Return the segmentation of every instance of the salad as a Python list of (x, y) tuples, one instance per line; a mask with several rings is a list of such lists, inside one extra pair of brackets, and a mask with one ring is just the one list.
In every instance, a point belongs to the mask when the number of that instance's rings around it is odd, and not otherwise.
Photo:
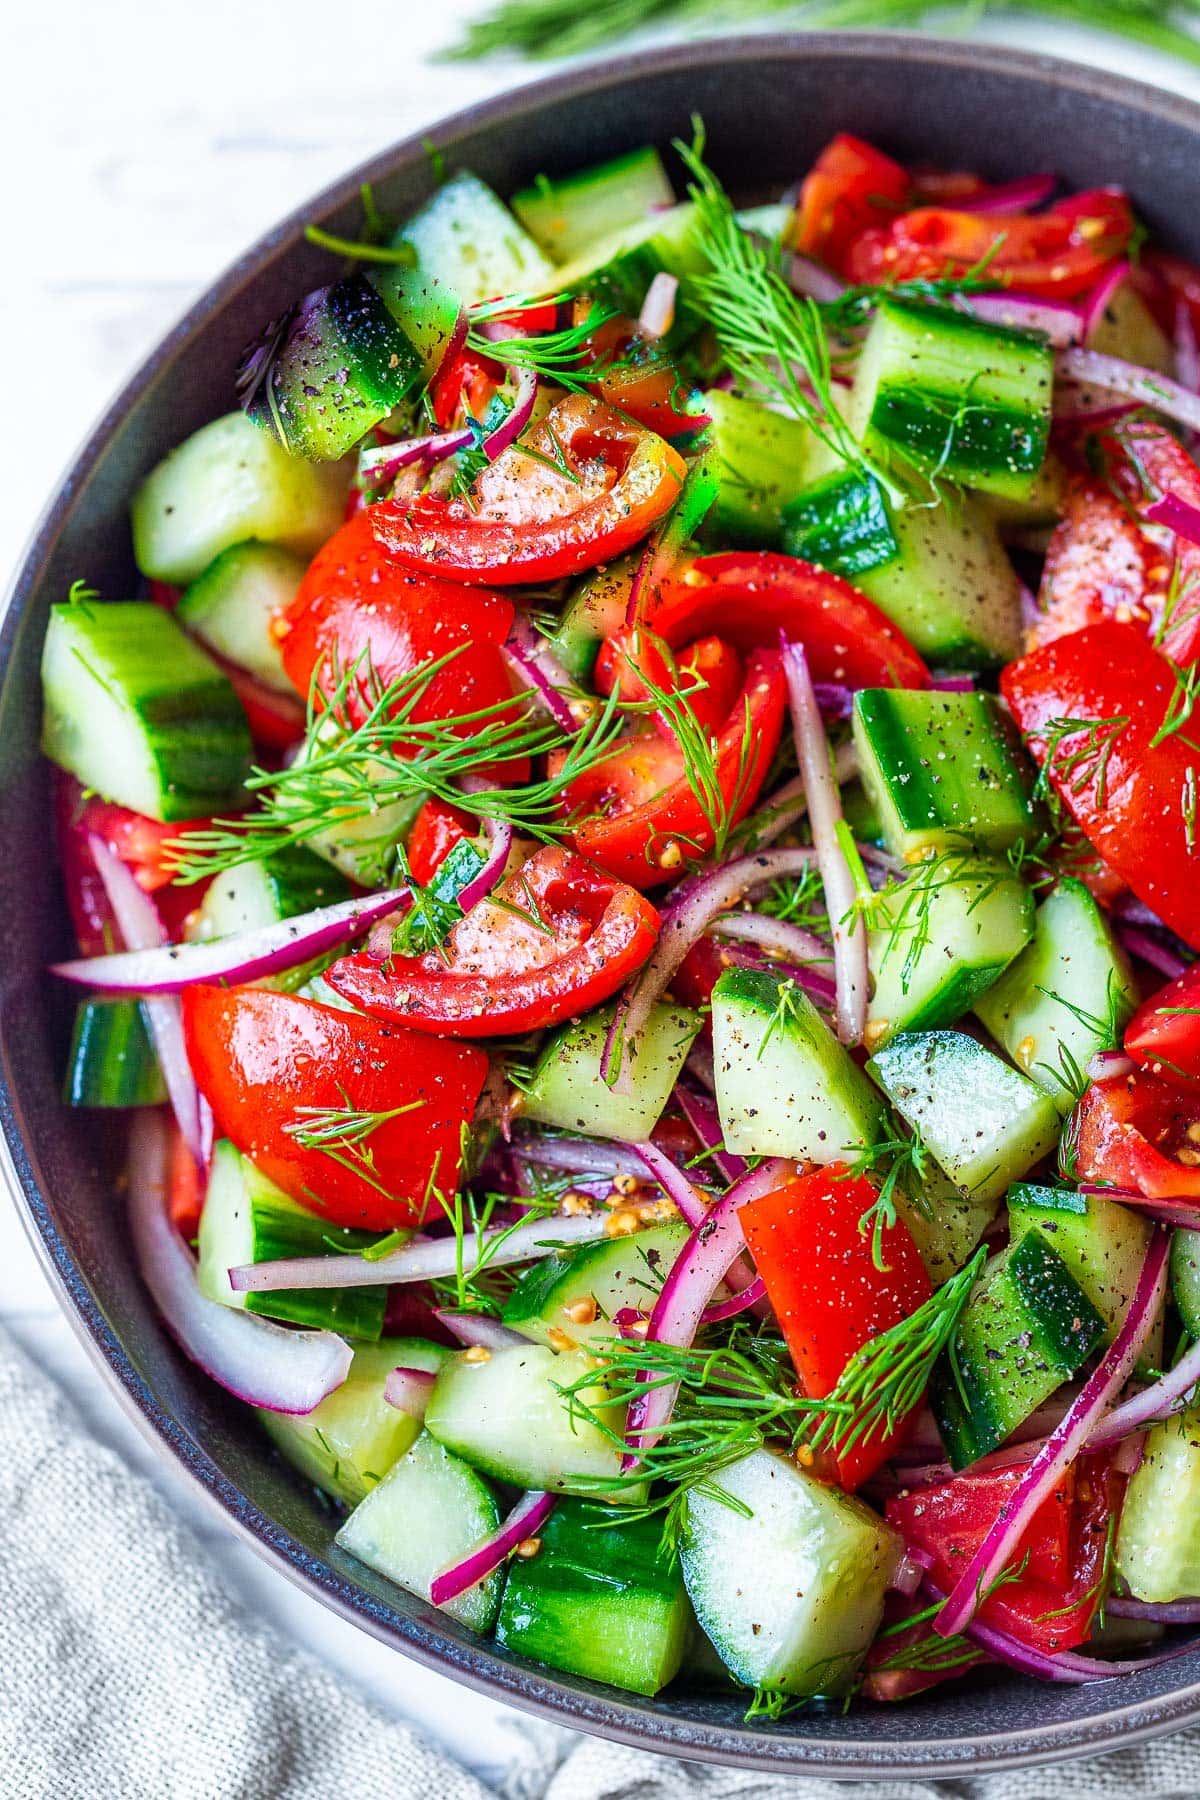
[(844, 134), (779, 202), (739, 211), (707, 163), (700, 128), (666, 158), (650, 147), (501, 198), (464, 169), (396, 227), (365, 190), (362, 239), (329, 237), (330, 280), (264, 329), (239, 371), (240, 406), (191, 435), (147, 475), (130, 502), (141, 597), (99, 596), (80, 579), (51, 613), (44, 648), (44, 734), (77, 956), (53, 971), (80, 993), (65, 1082), (71, 1106), (131, 1110), (127, 1219), (143, 1280), (182, 1351), (255, 1411), (278, 1451), (343, 1512), (336, 1541), (359, 1564), (531, 1662), (647, 1695), (677, 1679), (737, 1691), (755, 1717), (819, 1699), (897, 1701), (987, 1663), (1067, 1685), (1113, 1679), (1180, 1651), (1165, 1628), (1200, 1620), (1200, 722), (1199, 270), (1150, 245), (1124, 193), (911, 168)]

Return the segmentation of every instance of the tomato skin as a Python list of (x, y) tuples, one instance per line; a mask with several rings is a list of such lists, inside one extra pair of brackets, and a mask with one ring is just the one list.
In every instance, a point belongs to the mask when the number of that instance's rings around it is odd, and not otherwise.
[[(715, 635), (700, 637), (673, 656), (653, 630), (636, 631), (606, 639), (599, 652), (593, 678), (598, 691), (607, 695), (617, 688), (626, 700), (643, 700), (649, 697), (644, 676), (664, 691), (684, 691), (688, 704), (698, 723), (709, 733), (718, 733), (728, 717), (743, 683), (744, 667), (741, 656), (727, 640)], [(673, 741), (674, 734), (669, 717), (655, 713), (656, 724), (663, 736)]]
[[(753, 1261), (765, 1284), (804, 1392), (816, 1398), (830, 1393), (854, 1353), (872, 1338), (912, 1314), (933, 1292), (929, 1279), (908, 1228), (901, 1221), (883, 1234), (885, 1271), (875, 1267), (871, 1230), (860, 1231), (860, 1220), (875, 1204), (878, 1192), (864, 1176), (854, 1176), (845, 1165), (835, 1164), (792, 1179), (743, 1207), (739, 1216)], [(903, 1436), (903, 1425), (884, 1438), (873, 1435), (836, 1460), (838, 1483), (850, 1492), (887, 1460)]]
[[(641, 337), (635, 320), (619, 315), (600, 325), (586, 340), (583, 357), (589, 362), (619, 364), (588, 383), (589, 390), (611, 407), (668, 440), (696, 431), (704, 421), (699, 415), (687, 412), (678, 402), (685, 400), (678, 373), (657, 342)], [(586, 316), (588, 302), (576, 303), (576, 323)]]
[(803, 181), (796, 211), (793, 240), (795, 249), (817, 259), (839, 273), (845, 272), (847, 254), (856, 238), (869, 228), (889, 222), (895, 210), (909, 204), (913, 188), (906, 170), (865, 141), (847, 133), (838, 133), (826, 146)]
[(190, 1241), (195, 1238), (203, 1208), (206, 1183), (199, 1166), (173, 1117), (168, 1124), (167, 1201), (168, 1216), (175, 1228), (185, 1240)]
[(1038, 596), (1038, 616), (1029, 636), (1034, 647), (1110, 618), (1140, 624), (1147, 632), (1160, 611), (1169, 569), (1160, 551), (1148, 540), (1121, 501), (1107, 488), (1093, 481), (1077, 480), (1070, 486), (1062, 517), (1051, 535)]
[[(296, 996), (263, 989), (225, 989), (197, 984), (182, 994), (185, 1040), (192, 1072), (213, 1110), (216, 1127), (284, 1191), (337, 1224), (384, 1231), (418, 1221), (431, 1182), (452, 1193), (461, 1160), (461, 1127), (471, 1118), (487, 1072), (487, 1057), (473, 1046), (442, 1042)], [(422, 1105), (378, 1125), (368, 1139), (377, 1187), (356, 1169), (297, 1143), (284, 1127), (297, 1122), (297, 1107), (346, 1107), (366, 1111), (389, 1110), (417, 1100)]]
[(414, 880), (421, 885), (427, 885), (449, 853), (457, 843), (476, 834), (479, 824), (460, 809), (435, 797), (426, 801), (417, 814), (409, 834), (406, 846), (409, 866)]
[(1200, 1125), (1200, 1089), (1161, 1079), (1155, 1074), (1140, 1070), (1132, 1075), (1091, 1082), (1070, 1118), (1069, 1136), (1080, 1181), (1111, 1186), (1158, 1202), (1193, 1201), (1200, 1196), (1200, 1166), (1196, 1166), (1197, 1144), (1192, 1134)]
[[(1200, 506), (1200, 467), (1167, 429), (1150, 421), (1133, 421), (1120, 432), (1120, 443), (1142, 492), (1156, 498), (1168, 492), (1190, 506)], [(1200, 603), (1195, 599), (1200, 578), (1200, 546), (1180, 534), (1173, 535), (1174, 566), (1154, 547), (1161, 596), (1158, 613), (1171, 583), (1179, 596), (1164, 632), (1162, 645), (1165, 655), (1180, 664), (1192, 664), (1200, 654)]]
[(1069, 769), (1064, 764), (1088, 742), (1083, 735), (1066, 736), (1050, 760), (1049, 777), (1064, 805), (1105, 862), (1176, 933), (1194, 946), (1200, 945), (1200, 892), (1192, 856), (1195, 837), (1183, 813), (1184, 798), (1195, 780), (1196, 754), (1177, 731), (1153, 746), (1177, 687), (1172, 668), (1136, 625), (1109, 621), (1059, 638), (1009, 665), (1000, 678), (1002, 693), (1039, 763), (1047, 759), (1044, 730), (1053, 719), (1096, 721), (1128, 719), (1128, 724), (1103, 735), (1104, 753)]
[(776, 648), (782, 635), (803, 644), (813, 679), (855, 687), (884, 686), (927, 688), (931, 678), (923, 659), (883, 611), (840, 576), (783, 553), (734, 551), (696, 558), (682, 576), (670, 575), (662, 584), (660, 601), (649, 621), (655, 633), (674, 649), (703, 636), (717, 635), (744, 652), (759, 648)]
[(1115, 189), (1096, 189), (1057, 202), (1038, 215), (973, 213), (945, 207), (922, 207), (901, 215), (884, 228), (862, 233), (848, 249), (845, 272), (852, 282), (877, 284), (915, 279), (933, 275), (964, 275), (989, 256), (988, 270), (998, 286), (1008, 286), (1034, 298), (1071, 299), (1093, 287), (1103, 270), (1126, 253), (1133, 232), (1133, 216), (1127, 197)]
[(212, 824), (208, 819), (164, 824), (94, 796), (86, 797), (76, 778), (57, 769), (52, 772), (54, 808), (59, 861), (70, 915), (81, 955), (102, 955), (121, 947), (121, 936), (87, 841), (92, 834), (99, 835), (113, 854), (130, 868), (139, 886), (152, 897), (170, 941), (177, 941), (190, 914), (199, 906), (209, 882), (204, 881), (184, 887), (173, 885), (173, 872), (165, 844), (189, 829), (202, 829)]
[(687, 470), (682, 458), (662, 439), (587, 395), (573, 394), (557, 404), (540, 424), (525, 434), (525, 442), (548, 460), (564, 454), (571, 469), (566, 476), (512, 445), (478, 479), (470, 497), (448, 501), (428, 498), (411, 503), (387, 501), (369, 510), (378, 538), (407, 569), (471, 584), (510, 584), (560, 579), (615, 559), (645, 535), (676, 501)]
[[(535, 1030), (565, 1021), (609, 998), (648, 957), (658, 937), (659, 915), (641, 895), (564, 848), (546, 847), (500, 885), (495, 895), (503, 907), (484, 899), (452, 930), (446, 946), (449, 963), (438, 952), (377, 963), (364, 953), (343, 958), (331, 967), (326, 977), (337, 992), (375, 1016), (399, 1021), (418, 1032), (458, 1037), (496, 1036)], [(511, 907), (525, 913), (528, 923), (515, 915)]]
[(1126, 1053), (1143, 1067), (1168, 1078), (1176, 1071), (1200, 1082), (1200, 965), (1194, 965), (1151, 996), (1138, 1008), (1125, 1030), (1124, 1045)]
[[(584, 816), (571, 835), (576, 849), (634, 888), (650, 887), (680, 872), (684, 856), (702, 854), (714, 847), (714, 830), (686, 776), (684, 760), (677, 745), (651, 731), (631, 734), (612, 756), (570, 785), (564, 795), (564, 810)], [(732, 813), (740, 819), (750, 810), (765, 780), (782, 731), (786, 705), (786, 684), (779, 652), (754, 651), (747, 661), (745, 682), (717, 742), (715, 761), (723, 793), (738, 797)]]

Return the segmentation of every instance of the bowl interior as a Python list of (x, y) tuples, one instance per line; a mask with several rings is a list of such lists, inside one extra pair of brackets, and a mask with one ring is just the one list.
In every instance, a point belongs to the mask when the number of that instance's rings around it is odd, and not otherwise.
[[(1184, 1722), (1200, 1713), (1200, 1652), (1121, 1682), (1063, 1689), (1002, 1677), (961, 1682), (897, 1708), (858, 1707), (846, 1715), (816, 1710), (746, 1728), (740, 1701), (679, 1683), (652, 1701), (534, 1668), (481, 1641), (346, 1558), (333, 1544), (334, 1516), (273, 1454), (250, 1416), (177, 1354), (139, 1287), (111, 1181), (119, 1146), (99, 1115), (71, 1112), (59, 1100), (67, 1000), (41, 972), (69, 940), (55, 872), (46, 773), (40, 762), (38, 664), (47, 606), (81, 575), (111, 598), (135, 592), (126, 500), (141, 475), (191, 430), (234, 405), (232, 375), (243, 344), (297, 295), (328, 277), (329, 259), (302, 240), (308, 219), (351, 234), (358, 227), (358, 182), (371, 178), (383, 209), (403, 215), (433, 187), (427, 151), (410, 141), (354, 173), (271, 233), (209, 291), (120, 396), (71, 468), (18, 575), (0, 639), (0, 897), (7, 944), (0, 972), (0, 1114), (33, 1230), (73, 1317), (148, 1428), (269, 1557), (366, 1628), (461, 1680), (566, 1723), (696, 1758), (851, 1775), (978, 1769), (1107, 1747)], [(712, 164), (742, 199), (764, 198), (792, 182), (836, 129), (858, 132), (902, 159), (972, 169), (999, 180), (1052, 165), (1071, 187), (1124, 184), (1157, 237), (1200, 260), (1200, 213), (1192, 201), (1200, 108), (1115, 78), (1033, 57), (907, 38), (795, 36), (730, 40), (636, 58), (559, 77), (457, 117), (433, 134), (452, 168), (466, 165), (507, 193), (545, 170), (571, 170), (638, 144), (689, 134), (692, 113), (704, 116)]]

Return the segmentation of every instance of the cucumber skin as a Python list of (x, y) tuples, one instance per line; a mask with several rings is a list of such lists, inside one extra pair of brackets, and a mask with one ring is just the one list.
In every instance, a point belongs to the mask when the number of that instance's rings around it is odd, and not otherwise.
[(1018, 1182), (1010, 1189), (1007, 1201), (1011, 1241), (1018, 1241), (1027, 1230), (1036, 1229), (1061, 1257), (1068, 1270), (1105, 1321), (1110, 1342), (1126, 1318), (1153, 1230), (1152, 1222), (1116, 1202), (1097, 1196)]
[(1147, 1434), (1141, 1462), (1130, 1479), (1118, 1529), (1115, 1563), (1134, 1597), (1155, 1603), (1190, 1598), (1200, 1592), (1200, 1413), (1194, 1408), (1153, 1426)]
[(540, 1547), (530, 1560), (511, 1560), (496, 1627), (498, 1645), (549, 1667), (647, 1696), (658, 1693), (680, 1670), (693, 1616), (677, 1558), (664, 1545), (661, 1519), (653, 1515), (614, 1526), (610, 1510), (591, 1502), (561, 1500), (539, 1532)]
[(542, 176), (539, 181), (511, 196), (510, 206), (519, 223), (556, 265), (570, 262), (586, 252), (588, 246), (634, 225), (656, 208), (673, 205), (675, 197), (657, 149), (646, 146), (554, 181)]
[(76, 1012), (63, 1095), (66, 1104), (81, 1108), (119, 1108), (161, 1105), (167, 1100), (167, 1091), (139, 1001), (127, 999), (91, 998), (80, 1002)]
[(281, 650), (270, 634), (270, 619), (294, 597), (307, 567), (306, 561), (283, 547), (252, 541), (225, 549), (181, 597), (175, 614), (181, 624), (215, 652), (254, 675), (279, 692), (295, 697), (295, 689), (283, 669)]
[(300, 843), (289, 847), (254, 865), (244, 864), (217, 876), (204, 896), (196, 936), (203, 939), (252, 930), (349, 899), (352, 889), (345, 875)]
[(770, 549), (782, 547), (784, 515), (804, 489), (815, 438), (807, 426), (722, 390), (709, 390), (702, 395), (703, 409), (712, 421), (705, 434), (703, 455), (719, 486), (707, 533), (718, 543)]

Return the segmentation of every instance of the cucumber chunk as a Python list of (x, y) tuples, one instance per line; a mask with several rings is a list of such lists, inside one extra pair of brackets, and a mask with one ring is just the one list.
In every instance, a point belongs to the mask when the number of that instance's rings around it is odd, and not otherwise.
[(378, 1241), (378, 1234), (333, 1225), (284, 1194), (226, 1139), (216, 1144), (198, 1235), (198, 1286), (207, 1297), (230, 1307), (303, 1325), (329, 1329), (354, 1338), (374, 1340), (380, 1337), (388, 1291), (384, 1285), (333, 1289), (289, 1289), (260, 1293), (234, 1292), (229, 1281), (229, 1268), (286, 1257), (325, 1255), (334, 1247), (359, 1251)]
[[(650, 1312), (666, 1277), (691, 1233), (681, 1220), (645, 1229), (630, 1236), (599, 1240), (571, 1250), (554, 1251), (530, 1266), (515, 1286), (503, 1310), (503, 1323), (535, 1342), (551, 1344), (553, 1336), (560, 1346), (563, 1333), (582, 1348), (615, 1336), (612, 1320), (618, 1311), (627, 1306)], [(583, 1318), (571, 1316), (573, 1311), (583, 1311)], [(594, 1306), (594, 1318), (585, 1316)]]
[(863, 1503), (813, 1479), (788, 1458), (760, 1449), (720, 1471), (716, 1484), (739, 1506), (737, 1510), (700, 1488), (689, 1493), (682, 1551), (683, 1576), (698, 1620), (730, 1671), (747, 1687), (767, 1686), (798, 1695), (843, 1692), (879, 1627), (885, 1594), (899, 1565), (903, 1547), (897, 1534)]
[(398, 231), (393, 242), (411, 244), (416, 251), (420, 273), (454, 292), (467, 307), (504, 295), (533, 292), (555, 283), (554, 266), (492, 189), (468, 170), (446, 181)]
[(582, 1350), (557, 1353), (540, 1345), (495, 1350), (486, 1360), (468, 1360), (469, 1352), (451, 1356), (442, 1366), (426, 1411), (426, 1429), (444, 1446), (486, 1474), (515, 1486), (545, 1491), (589, 1494), (597, 1481), (618, 1476), (625, 1408), (608, 1402), (600, 1379), (581, 1391), (581, 1400), (596, 1413), (607, 1430), (571, 1408), (559, 1390), (589, 1375), (595, 1364)]
[(928, 1167), (915, 1198), (898, 1185), (895, 1196), (897, 1211), (909, 1229), (933, 1285), (940, 1286), (968, 1262), (995, 1217), (999, 1203), (999, 1196), (963, 1194), (937, 1167)]
[(1117, 1536), (1115, 1563), (1135, 1599), (1160, 1603), (1200, 1595), (1200, 1409), (1194, 1408), (1155, 1425), (1147, 1433), (1141, 1460), (1128, 1485)]
[(259, 1419), (280, 1452), (307, 1479), (347, 1507), (356, 1507), (411, 1447), (421, 1431), (420, 1421), (384, 1400), (384, 1387), (391, 1370), (400, 1367), (435, 1373), (449, 1351), (423, 1339), (392, 1337), (356, 1345), (348, 1379), (307, 1415), (289, 1415), (256, 1408)]
[(76, 1011), (63, 1094), (66, 1104), (77, 1107), (117, 1108), (159, 1105), (167, 1100), (167, 1090), (139, 1001), (96, 997), (81, 1001)]
[(1033, 895), (1005, 864), (951, 851), (922, 864), (907, 880), (879, 892), (869, 917), (868, 962), (874, 984), (864, 1039), (869, 1050), (880, 1048), (899, 1032), (950, 1024), (962, 1016), (1022, 950), (1034, 931)]
[(132, 497), (131, 512), (135, 559), (139, 570), (149, 578), (182, 585), (196, 580), (227, 547), (253, 539), (278, 544), (309, 557), (341, 525), (351, 472), (348, 466), (310, 464), (288, 453), (276, 439), (238, 411), (212, 421), (184, 441), (153, 469)]
[(536, 1662), (639, 1694), (654, 1695), (679, 1672), (693, 1616), (676, 1555), (664, 1545), (661, 1519), (650, 1516), (614, 1526), (609, 1509), (579, 1501), (561, 1501), (540, 1530), (540, 1547), (532, 1558), (511, 1560), (496, 1629), (497, 1643)]
[(711, 536), (721, 544), (731, 543), (756, 548), (782, 547), (784, 512), (803, 490), (816, 441), (810, 429), (796, 419), (776, 413), (755, 402), (715, 388), (702, 394), (702, 409), (712, 420), (705, 434), (705, 459), (719, 485), (709, 524)]
[(545, 254), (556, 264), (568, 263), (585, 252), (590, 245), (637, 224), (656, 210), (674, 205), (675, 196), (658, 151), (648, 145), (564, 177), (551, 178), (544, 175), (511, 197), (510, 206), (517, 219)]
[(1087, 340), (1087, 348), (1171, 375), (1174, 371), (1174, 348), (1128, 277), (1121, 282), (1110, 296)]
[(557, 627), (548, 640), (550, 647), (567, 674), (579, 683), (590, 681), (602, 643), (621, 629), (625, 620), (631, 588), (639, 557), (632, 554), (588, 573), (571, 590)]
[(948, 1351), (939, 1359), (930, 1382), (929, 1401), (952, 1467), (960, 1469), (996, 1448), (1067, 1379), (1074, 1375), (1106, 1336), (1104, 1321), (1061, 1257), (1033, 1227), (990, 1263), (963, 1313)]
[(306, 847), (298, 843), (262, 860), (238, 864), (217, 876), (205, 892), (193, 935), (199, 939), (210, 939), (252, 931), (350, 898), (351, 888), (345, 877)]
[(1173, 1233), (1170, 1258), (1170, 1280), (1171, 1294), (1184, 1326), (1190, 1337), (1200, 1338), (1200, 1231), (1177, 1230)]
[(105, 798), (160, 821), (186, 820), (239, 807), (245, 801), (241, 786), (250, 769), (251, 743), (244, 711), (229, 681), (165, 610), (148, 602), (67, 603), (52, 607), (42, 655), (44, 710), (42, 751)]
[[(665, 212), (654, 214), (593, 244), (568, 264), (553, 271), (551, 278), (542, 285), (541, 292), (581, 292), (619, 312), (636, 317), (655, 274), (665, 271), (683, 280), (690, 275), (704, 272), (708, 265), (700, 241), (696, 209), (692, 202), (685, 202)], [(680, 297), (681, 307), (686, 310), (686, 285)]]
[(1022, 841), (1034, 842), (1041, 830), (1042, 812), (1032, 797), (1032, 780), (1023, 766), (1014, 734), (993, 697), (988, 694), (867, 688), (854, 695), (853, 731), (863, 786), (877, 808), (888, 848), (910, 862), (930, 851), (971, 845), (1000, 855)]
[(1030, 491), (1044, 461), (1048, 444), (1054, 363), (1052, 348), (1043, 336), (992, 325), (940, 306), (892, 298), (879, 303), (862, 350), (849, 414), (866, 451), (881, 458), (896, 457), (931, 475), (987, 491), (1021, 497)]
[(948, 1030), (897, 1036), (870, 1060), (868, 1070), (905, 1120), (918, 1133), (940, 1168), (962, 1192), (983, 1201), (996, 1197), (1056, 1146), (1060, 1120), (1051, 1102), (1033, 1083), (967, 1034)]
[(294, 696), (295, 689), (284, 671), (280, 649), (270, 631), (271, 621), (294, 597), (307, 565), (304, 559), (281, 546), (252, 541), (225, 549), (183, 595), (175, 613), (183, 627), (219, 654), (278, 691)]
[(734, 1154), (785, 1157), (827, 1164), (852, 1155), (877, 1139), (884, 1111), (881, 1099), (806, 996), (791, 980), (763, 971), (730, 968), (719, 977), (711, 996), (716, 1096), (725, 1144)]
[(877, 604), (932, 663), (943, 668), (987, 669), (1017, 657), (1022, 649), (1019, 583), (994, 524), (972, 500), (963, 498), (947, 506), (892, 508), (874, 478), (834, 461), (822, 445), (810, 457), (809, 486), (784, 508), (782, 542), (787, 552), (842, 574)]
[[(477, 1543), (497, 1529), (501, 1515), (493, 1492), (474, 1470), (423, 1432), (352, 1512), (335, 1537), (339, 1547), (391, 1581), (430, 1603), (430, 1583), (439, 1572), (468, 1554)], [(487, 1632), (494, 1625), (501, 1598), (504, 1574), (499, 1570), (440, 1609), (474, 1631)]]
[(1129, 962), (1090, 891), (1081, 883), (1068, 877), (1038, 906), (1032, 943), (976, 1002), (974, 1010), (987, 1030), (1020, 1068), (1049, 1095), (1063, 1116), (1071, 1111), (1081, 1092), (1087, 1063), (1096, 1052), (1115, 1048), (1139, 998)]
[(1014, 1243), (1034, 1228), (1055, 1250), (1104, 1321), (1110, 1341), (1123, 1323), (1138, 1282), (1153, 1228), (1150, 1221), (1116, 1202), (1064, 1189), (1019, 1183), (1010, 1188), (1007, 1204), (1011, 1239)]
[(547, 1040), (523, 1099), (521, 1116), (565, 1130), (629, 1141), (645, 1141), (663, 1112), (692, 1043), (701, 1027), (700, 1015), (673, 1004), (655, 1005), (637, 1042), (622, 1048), (622, 1078), (619, 1086), (607, 1086), (600, 1069), (605, 1040), (615, 1011), (615, 1002), (572, 1021)]

